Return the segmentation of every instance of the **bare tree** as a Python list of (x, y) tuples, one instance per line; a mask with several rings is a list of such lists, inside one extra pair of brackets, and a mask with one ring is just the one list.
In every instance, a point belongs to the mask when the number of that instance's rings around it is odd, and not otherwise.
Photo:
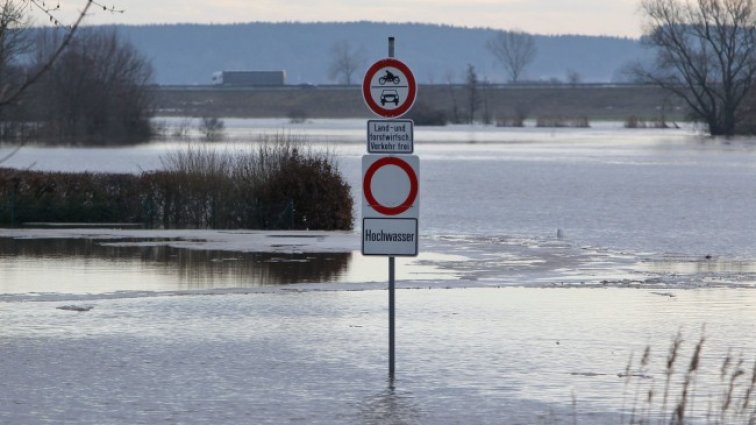
[(569, 85), (574, 86), (581, 84), (583, 79), (581, 74), (578, 72), (572, 69), (568, 69), (566, 73), (566, 80)]
[[(48, 72), (50, 68), (70, 43), (83, 20), (92, 6), (99, 7), (106, 11), (120, 13), (124, 11), (116, 9), (113, 5), (109, 7), (94, 0), (86, 0), (76, 20), (67, 26), (56, 17), (61, 8), (60, 2), (53, 7), (48, 6), (44, 1), (36, 0), (5, 0), (2, 6), (3, 12), (7, 12), (13, 19), (8, 20), (7, 24), (17, 33), (25, 22), (28, 26), (29, 20), (23, 13), (27, 8), (40, 10), (54, 26), (66, 28), (66, 33), (55, 50), (49, 57), (49, 61), (37, 68), (35, 72), (28, 74), (22, 83), (13, 90), (0, 93), (0, 108), (16, 101), (26, 90), (37, 82), (44, 73)], [(7, 27), (0, 29), (3, 33)]]
[(25, 16), (23, 6), (15, 0), (5, 0), (0, 3), (0, 83), (2, 83), (2, 87), (0, 87), (0, 98), (5, 93), (9, 92), (13, 83), (17, 78), (19, 73), (15, 72), (18, 65), (17, 61), (20, 56), (30, 51), (30, 44), (24, 30), (28, 27), (28, 21)]
[(742, 115), (742, 105), (753, 84), (756, 73), (756, 27), (754, 23), (753, 0), (696, 0), (692, 2), (677, 0), (641, 0), (641, 8), (647, 20), (645, 43), (656, 50), (656, 59), (653, 67), (638, 65), (632, 71), (640, 80), (656, 84), (681, 97), (690, 108), (694, 116), (707, 124), (711, 135), (734, 135)]
[(366, 60), (366, 54), (363, 48), (359, 48), (353, 47), (349, 41), (344, 40), (333, 45), (331, 49), (331, 59), (328, 74), (330, 79), (348, 85), (352, 84), (354, 74), (359, 71), (364, 67)]
[[(12, 92), (22, 83), (24, 75), (23, 64), (20, 58), (31, 52), (31, 45), (27, 31), (28, 23), (22, 5), (13, 0), (0, 1), (0, 99)], [(0, 139), (18, 138), (23, 132), (23, 125), (20, 119), (20, 108), (0, 108)]]
[[(17, 81), (3, 78), (0, 82), (0, 111), (18, 101), (25, 92), (39, 81), (45, 73), (49, 71), (53, 64), (61, 55), (73, 38), (84, 19), (93, 6), (112, 13), (123, 13), (124, 11), (113, 6), (109, 6), (94, 0), (82, 0), (78, 15), (71, 23), (64, 23), (58, 18), (58, 14), (65, 8), (57, 1), (54, 6), (49, 6), (44, 0), (3, 0), (0, 4), (0, 44), (4, 44), (4, 64), (13, 64), (18, 55), (23, 53), (25, 38), (23, 34), (24, 29), (29, 27), (30, 19), (26, 12), (32, 10), (36, 10), (44, 15), (53, 26), (60, 28), (66, 28), (65, 33), (56, 49), (49, 55), (47, 62), (41, 64), (32, 72), (27, 72)], [(22, 147), (24, 143), (19, 143), (13, 150), (0, 158), (0, 164), (4, 163)]]
[[(151, 136), (152, 95), (148, 87), (151, 82), (153, 72), (151, 64), (133, 45), (122, 40), (114, 29), (85, 28), (79, 33), (30, 94), (43, 127), (43, 134), (56, 141), (62, 140), (67, 142), (105, 145), (142, 142)], [(39, 63), (47, 63), (50, 50), (59, 44), (55, 32), (46, 32), (39, 42)]]
[(481, 99), (479, 87), (479, 80), (477, 74), (473, 65), (468, 64), (466, 74), (466, 79), (465, 90), (467, 93), (467, 105), (468, 109), (467, 120), (470, 124), (474, 123), (476, 114), (481, 104)]
[(451, 115), (451, 119), (452, 123), (457, 124), (462, 122), (459, 109), (456, 93), (454, 80), (455, 80), (453, 71), (447, 70), (444, 77), (447, 85), (452, 105)]
[(511, 82), (518, 82), (523, 76), (527, 66), (531, 64), (535, 58), (537, 51), (535, 43), (535, 39), (532, 35), (519, 31), (498, 31), (492, 39), (488, 40), (486, 47), (504, 67), (508, 77)]

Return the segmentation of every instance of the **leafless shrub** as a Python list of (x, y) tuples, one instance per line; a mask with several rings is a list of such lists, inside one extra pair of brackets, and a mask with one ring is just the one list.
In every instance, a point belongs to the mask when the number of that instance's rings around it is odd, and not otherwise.
[(671, 127), (662, 116), (658, 118), (650, 120), (645, 120), (635, 115), (632, 115), (625, 119), (624, 127), (630, 129), (643, 129), (647, 128), (660, 129), (666, 129)]
[(150, 174), (152, 204), (158, 206), (163, 227), (194, 227), (328, 229), (350, 229), (352, 225), (352, 201), (349, 187), (339, 173), (329, 153), (310, 149), (291, 135), (265, 136), (254, 150), (219, 151), (203, 146), (190, 146), (183, 150), (163, 157), (164, 171)]
[(536, 127), (545, 128), (590, 128), (590, 123), (588, 117), (576, 117), (572, 118), (564, 117), (546, 117), (538, 117), (536, 121)]
[(295, 109), (290, 111), (287, 115), (290, 121), (290, 123), (295, 124), (301, 124), (306, 122), (307, 120), (307, 113), (302, 109)]
[(516, 127), (520, 128), (525, 126), (525, 117), (519, 116), (514, 116), (510, 117), (501, 117), (496, 120), (496, 127)]
[(213, 142), (224, 140), (225, 135), (225, 122), (221, 119), (217, 117), (211, 117), (207, 116), (201, 118), (198, 130), (206, 141)]
[(189, 118), (184, 118), (172, 127), (171, 136), (176, 139), (185, 140), (189, 139), (190, 135), (190, 131), (192, 127), (192, 120)]

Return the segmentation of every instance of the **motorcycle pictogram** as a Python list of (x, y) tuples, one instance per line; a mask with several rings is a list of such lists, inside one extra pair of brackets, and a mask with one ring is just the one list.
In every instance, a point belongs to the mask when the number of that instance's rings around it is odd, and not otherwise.
[(378, 81), (380, 85), (384, 85), (389, 81), (396, 85), (400, 83), (400, 77), (395, 75), (388, 70), (385, 70), (386, 74), (383, 76), (379, 77)]

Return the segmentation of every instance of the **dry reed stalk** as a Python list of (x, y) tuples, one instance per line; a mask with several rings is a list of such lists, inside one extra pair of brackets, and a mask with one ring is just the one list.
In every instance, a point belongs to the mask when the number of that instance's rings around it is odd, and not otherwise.
[(678, 332), (674, 338), (667, 357), (665, 372), (665, 381), (660, 419), (662, 425), (666, 420), (666, 412), (671, 380), (674, 373), (674, 367), (680, 347), (683, 342), (681, 331), (678, 330)]
[(742, 354), (741, 354), (737, 363), (730, 374), (727, 387), (721, 407), (720, 414), (720, 423), (724, 425), (729, 412), (733, 401), (733, 397), (736, 387), (736, 382), (740, 376), (744, 375), (745, 371), (742, 369), (743, 361)]
[[(634, 355), (635, 354), (631, 352), (627, 363), (625, 368), (624, 375), (625, 380), (624, 381), (623, 393), (621, 407), (621, 412), (625, 412), (626, 402), (626, 397), (629, 384), (631, 380), (632, 372), (632, 366)], [(624, 413), (620, 417), (620, 425), (624, 425)], [(631, 414), (630, 422), (632, 422), (634, 416), (635, 415)]]
[[(651, 349), (650, 345), (647, 345), (644, 350), (643, 356), (641, 358), (640, 362), (640, 366), (636, 374), (639, 378), (646, 375), (648, 365), (650, 364)], [(635, 423), (636, 415), (638, 408), (640, 393), (641, 386), (639, 381), (638, 385), (636, 386), (631, 414), (630, 424)], [(640, 423), (644, 423), (644, 418), (646, 414), (641, 406), (641, 412), (643, 413), (640, 417)], [(646, 411), (650, 410), (646, 407)]]
[(751, 377), (748, 388), (746, 390), (744, 397), (743, 403), (740, 409), (745, 412), (749, 408), (750, 400), (753, 394), (754, 389), (756, 386), (756, 361), (755, 361), (751, 371)]
[(675, 409), (673, 419), (671, 423), (675, 425), (683, 425), (685, 421), (685, 417), (688, 400), (688, 396), (693, 397), (692, 393), (689, 393), (690, 386), (695, 379), (697, 372), (699, 368), (701, 351), (706, 337), (702, 335), (697, 343), (684, 379), (681, 395), (677, 405)]

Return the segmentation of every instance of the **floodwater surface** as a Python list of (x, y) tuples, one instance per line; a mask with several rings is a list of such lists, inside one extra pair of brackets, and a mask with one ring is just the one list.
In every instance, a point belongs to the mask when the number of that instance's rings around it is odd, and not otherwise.
[[(709, 406), (718, 404), (730, 381), (720, 377), (723, 361), (731, 348), (733, 367), (742, 352), (746, 377), (736, 382), (736, 396), (742, 395), (751, 376), (756, 343), (750, 336), (756, 325), (756, 292), (746, 289), (681, 290), (595, 289), (472, 288), (399, 290), (397, 294), (397, 379), (393, 389), (386, 389), (386, 291), (320, 291), (170, 296), (76, 300), (61, 296), (59, 300), (0, 303), (0, 377), (0, 423), (43, 423), (110, 424), (157, 423), (207, 424), (211, 423), (406, 424), (564, 424), (599, 425), (626, 423), (634, 408), (646, 419), (662, 409), (661, 395), (668, 350), (677, 331), (683, 335), (669, 397), (676, 402), (682, 390), (682, 379), (700, 335), (706, 336), (689, 416), (704, 417)], [(648, 406), (633, 397), (654, 388), (659, 396)], [(82, 312), (59, 309), (73, 303), (90, 310)], [(651, 352), (646, 366), (639, 365), (646, 346)]]
[[(599, 125), (590, 129), (501, 129), (468, 125), (416, 130), (416, 153), (420, 158), (420, 257), (398, 262), (397, 380), (392, 387), (386, 381), (386, 259), (366, 258), (351, 248), (341, 253), (316, 254), (242, 253), (193, 249), (189, 240), (180, 250), (160, 241), (135, 244), (125, 241), (0, 239), (0, 422), (102, 424), (162, 423), (455, 424), (617, 424), (644, 417), (646, 423), (669, 423), (669, 417), (652, 417), (674, 407), (661, 405), (667, 355), (674, 334), (684, 335), (668, 398), (678, 401), (697, 340), (706, 336), (687, 414), (701, 419), (722, 404), (729, 382), (750, 383), (756, 347), (756, 226), (752, 225), (756, 208), (756, 142), (752, 139), (705, 139), (691, 130), (629, 130)], [(231, 120), (228, 125), (231, 142), (214, 145), (229, 150), (253, 147), (260, 136), (283, 131), (305, 136), (314, 147), (331, 149), (359, 204), (365, 120), (314, 121), (298, 127), (273, 120)], [(186, 147), (182, 141), (115, 149), (24, 148), (5, 165), (43, 170), (136, 172), (160, 167), (160, 156)], [(717, 410), (726, 423), (748, 423)], [(642, 401), (649, 391), (657, 396), (649, 403)]]
[[(634, 130), (621, 128), (621, 124), (594, 123), (595, 128), (575, 129), (504, 128), (473, 126), (417, 127), (415, 152), (420, 158), (420, 235), (475, 234), (496, 236), (549, 237), (560, 233), (577, 244), (629, 252), (703, 256), (756, 257), (756, 228), (751, 224), (756, 205), (752, 182), (756, 180), (756, 142), (752, 139), (706, 139), (690, 127), (665, 130)], [(300, 125), (281, 120), (229, 120), (229, 141), (212, 146), (232, 151), (256, 146), (261, 137), (280, 134), (302, 139), (313, 148), (330, 150), (353, 191), (358, 209), (361, 204), (361, 158), (365, 153), (365, 120), (316, 120)], [(170, 141), (128, 148), (58, 149), (38, 147), (24, 148), (5, 165), (42, 170), (136, 172), (161, 168), (160, 156), (186, 148), (186, 141)]]

